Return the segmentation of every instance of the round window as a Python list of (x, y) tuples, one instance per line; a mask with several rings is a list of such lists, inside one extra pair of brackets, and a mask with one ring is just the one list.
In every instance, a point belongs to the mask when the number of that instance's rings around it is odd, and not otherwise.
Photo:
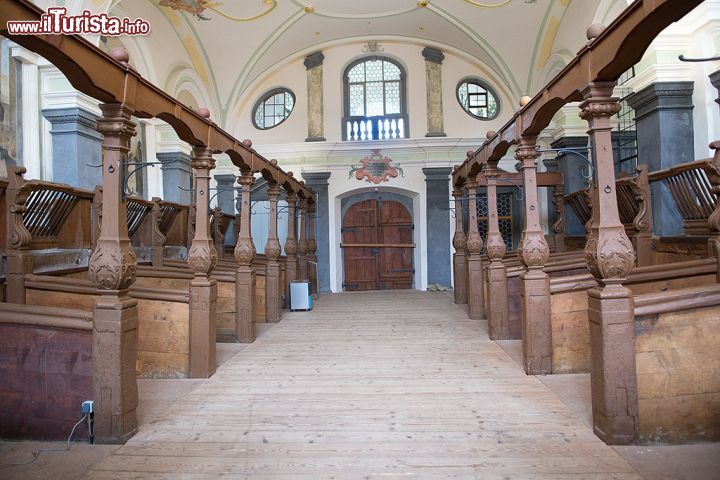
[(266, 93), (254, 106), (252, 118), (254, 126), (259, 129), (267, 129), (272, 128), (282, 123), (289, 117), (293, 110), (295, 102), (295, 96), (291, 91), (285, 88), (278, 88)]
[(458, 85), (457, 90), (457, 99), (462, 108), (470, 115), (475, 118), (483, 120), (490, 120), (496, 118), (499, 113), (499, 102), (495, 93), (489, 86), (482, 81), (477, 79), (470, 78), (462, 80)]

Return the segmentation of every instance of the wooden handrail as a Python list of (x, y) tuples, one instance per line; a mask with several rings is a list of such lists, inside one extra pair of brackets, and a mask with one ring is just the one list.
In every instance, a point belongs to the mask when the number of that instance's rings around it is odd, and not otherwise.
[(340, 246), (342, 248), (416, 248), (416, 244), (395, 244), (373, 243), (341, 243)]
[(697, 287), (638, 295), (634, 296), (634, 312), (636, 320), (640, 317), (665, 313), (676, 312), (692, 309), (715, 306), (720, 305), (720, 285), (709, 285), (705, 286)]
[(70, 329), (75, 330), (92, 331), (93, 327), (93, 317), (91, 311), (87, 311), (54, 307), (50, 307), (7, 303), (0, 303), (0, 323), (5, 324)]

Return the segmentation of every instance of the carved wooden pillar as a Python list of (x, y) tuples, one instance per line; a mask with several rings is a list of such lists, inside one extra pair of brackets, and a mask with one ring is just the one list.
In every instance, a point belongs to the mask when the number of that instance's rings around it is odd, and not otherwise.
[(238, 183), (242, 186), (240, 212), (240, 229), (236, 246), (234, 250), (234, 255), (237, 262), (235, 293), (236, 297), (236, 334), (238, 342), (245, 343), (252, 343), (255, 339), (254, 319), (255, 315), (255, 274), (252, 264), (256, 252), (251, 233), (251, 191), (255, 181), (252, 170), (242, 170), (241, 175), (238, 179)]
[(453, 238), (453, 244), (455, 251), (453, 258), (454, 302), (457, 304), (467, 304), (468, 283), (468, 277), (466, 251), (467, 238), (464, 232), (463, 223), (463, 200), (464, 192), (460, 189), (454, 189), (453, 193), (455, 208), (455, 232)]
[(648, 168), (647, 164), (641, 164), (636, 167), (637, 176), (636, 181), (637, 189), (635, 193), (635, 200), (639, 206), (639, 210), (638, 214), (633, 221), (633, 227), (636, 232), (632, 241), (637, 257), (637, 266), (649, 266), (653, 264), (653, 230), (652, 207), (651, 194), (648, 173)]
[(518, 252), (522, 262), (528, 268), (520, 277), (522, 340), (525, 373), (534, 375), (552, 373), (552, 339), (549, 276), (542, 270), (549, 257), (549, 247), (540, 224), (537, 183), (536, 178), (536, 160), (541, 154), (535, 150), (536, 137), (522, 137), (514, 156), (520, 163), (525, 189), (525, 218), (522, 245)]
[(97, 130), (103, 135), (102, 156), (103, 195), (101, 233), (89, 261), (89, 277), (100, 293), (93, 310), (93, 398), (95, 402), (95, 442), (100, 443), (123, 443), (137, 432), (136, 410), (138, 402), (138, 395), (135, 369), (137, 357), (138, 333), (138, 313), (137, 300), (128, 297), (128, 289), (135, 280), (137, 263), (135, 253), (128, 237), (127, 216), (123, 195), (123, 173), (130, 147), (130, 139), (135, 133), (135, 125), (131, 118), (132, 110), (124, 104), (100, 104), (102, 115), (97, 122)]
[(212, 211), (212, 219), (211, 223), (212, 227), (211, 234), (211, 238), (214, 244), (215, 249), (219, 258), (223, 258), (224, 248), (224, 236), (221, 229), (223, 217), (222, 215), (222, 211), (219, 207), (215, 207)]
[(294, 192), (289, 192), (287, 197), (288, 211), (288, 221), (287, 238), (285, 244), (285, 253), (287, 258), (286, 263), (286, 274), (285, 297), (287, 300), (287, 306), (289, 309), (290, 288), (290, 284), (298, 278), (298, 264), (297, 253), (298, 249), (296, 239), (296, 212), (297, 194)]
[(281, 316), (280, 285), (280, 265), (278, 261), (281, 253), (281, 248), (278, 237), (277, 228), (277, 214), (278, 198), (280, 191), (280, 187), (278, 183), (269, 181), (267, 191), (269, 198), (269, 231), (267, 240), (264, 251), (267, 258), (265, 291), (266, 289), (266, 322), (278, 322)]
[(151, 239), (152, 237), (152, 263), (153, 267), (163, 267), (164, 263), (164, 247), (166, 239), (160, 228), (162, 220), (162, 208), (160, 204), (161, 199), (157, 197), (153, 197), (152, 200), (153, 204), (151, 212), (152, 230)]
[(7, 287), (6, 298), (8, 303), (24, 304), (26, 300), (25, 289), (25, 275), (33, 273), (34, 263), (30, 248), (32, 236), (23, 223), (23, 215), (27, 209), (26, 203), (30, 193), (20, 190), (24, 182), (23, 175), (27, 170), (23, 167), (11, 167), (8, 182), (8, 187), (6, 191), (6, 202), (9, 212), (6, 226), (8, 234), (7, 263)]
[(634, 310), (632, 293), (621, 284), (633, 267), (635, 259), (632, 246), (619, 217), (616, 194), (610, 118), (620, 110), (617, 98), (612, 98), (614, 82), (590, 83), (583, 91), (584, 100), (580, 105), (580, 116), (589, 122), (589, 134), (592, 147), (596, 181), (593, 191), (593, 206), (591, 228), (585, 251), (588, 268), (600, 285), (588, 292), (588, 309), (591, 343), (591, 381), (594, 433), (608, 444), (629, 444), (636, 438), (638, 429), (637, 387), (634, 344)]
[(511, 338), (508, 309), (507, 286), (507, 272), (502, 260), (506, 252), (506, 246), (499, 228), (499, 224), (497, 208), (497, 179), (500, 174), (496, 167), (488, 164), (485, 170), (485, 176), (487, 180), (488, 226), (486, 249), (490, 264), (487, 269), (488, 291), (488, 323), (489, 337), (494, 340), (505, 340)]
[(477, 212), (477, 183), (475, 179), (466, 181), (469, 200), (469, 223), (467, 241), (468, 258), (467, 262), (468, 276), (468, 314), (471, 319), (484, 319), (484, 287), (483, 268), (481, 252), (483, 246), (483, 242), (478, 229)]
[(308, 259), (307, 255), (308, 251), (307, 232), (308, 200), (304, 198), (300, 201), (300, 228), (298, 246), (298, 280), (308, 280)]
[(565, 229), (564, 206), (564, 184), (559, 182), (554, 188), (552, 204), (553, 204), (556, 216), (552, 228), (554, 236), (555, 250), (557, 252), (565, 252)]
[(715, 257), (718, 263), (717, 283), (720, 283), (720, 140), (710, 144), (710, 148), (716, 151), (715, 152), (712, 163), (715, 171), (709, 171), (708, 176), (711, 183), (713, 192), (717, 197), (715, 208), (709, 217), (709, 228), (711, 235), (708, 241), (708, 254)]
[(317, 254), (317, 247), (315, 225), (316, 211), (316, 207), (314, 203), (308, 205), (307, 243), (308, 245), (308, 278), (311, 283), (312, 295), (314, 299), (318, 299), (317, 270), (317, 263), (318, 259)]
[(209, 199), (210, 171), (215, 168), (215, 162), (209, 149), (205, 147), (194, 147), (191, 164), (195, 180), (196, 226), (191, 247), (188, 253), (188, 265), (195, 276), (190, 284), (190, 378), (207, 378), (214, 373), (216, 366), (216, 331), (217, 281), (208, 277), (218, 262), (218, 255), (210, 234), (209, 215)]

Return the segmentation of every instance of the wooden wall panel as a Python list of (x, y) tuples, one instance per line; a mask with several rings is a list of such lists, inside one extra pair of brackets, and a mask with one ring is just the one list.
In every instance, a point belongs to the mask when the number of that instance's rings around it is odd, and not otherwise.
[(640, 443), (685, 443), (695, 441), (720, 440), (720, 306), (715, 306), (637, 319), (635, 344), (639, 403)]
[[(19, 325), (0, 324), (0, 428), (0, 435), (4, 438), (46, 440), (66, 440), (69, 430), (81, 418), (81, 403), (92, 398), (92, 332), (86, 331)], [(76, 429), (75, 440), (87, 439), (87, 430), (84, 424)]]
[(588, 305), (587, 291), (583, 290), (575, 292), (566, 292), (551, 295), (552, 335), (553, 361), (553, 373), (577, 373), (590, 371), (590, 348), (589, 327), (587, 311)]
[(233, 341), (236, 335), (235, 322), (235, 313), (236, 309), (235, 300), (235, 283), (218, 281), (218, 289), (216, 331), (218, 341)]
[(137, 376), (143, 378), (187, 378), (189, 374), (189, 344), (190, 340), (189, 323), (189, 305), (185, 303), (172, 302), (153, 300), (138, 300), (138, 306), (140, 320), (138, 342)]

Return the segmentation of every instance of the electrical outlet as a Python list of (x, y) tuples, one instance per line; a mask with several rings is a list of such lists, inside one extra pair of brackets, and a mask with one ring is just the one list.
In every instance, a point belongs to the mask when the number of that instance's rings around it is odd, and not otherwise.
[(89, 414), (94, 412), (94, 401), (90, 400), (88, 401), (84, 401), (82, 404), (82, 413), (86, 413)]

